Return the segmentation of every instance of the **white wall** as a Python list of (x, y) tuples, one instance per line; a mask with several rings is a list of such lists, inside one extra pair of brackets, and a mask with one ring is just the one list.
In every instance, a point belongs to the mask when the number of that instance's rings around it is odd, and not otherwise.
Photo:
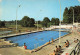
[[(61, 28), (65, 28), (69, 29), (73, 27), (73, 25), (61, 25)], [(52, 26), (52, 28), (60, 28), (60, 26)]]

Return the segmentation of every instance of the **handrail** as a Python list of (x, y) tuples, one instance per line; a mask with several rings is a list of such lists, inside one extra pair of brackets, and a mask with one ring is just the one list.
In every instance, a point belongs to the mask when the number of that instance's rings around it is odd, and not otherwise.
[(71, 52), (69, 55), (77, 55), (75, 54), (79, 55), (80, 51), (80, 40), (75, 47)]

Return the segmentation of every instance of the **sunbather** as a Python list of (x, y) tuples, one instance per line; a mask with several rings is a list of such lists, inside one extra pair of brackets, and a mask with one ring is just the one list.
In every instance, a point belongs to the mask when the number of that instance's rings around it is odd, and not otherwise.
[(68, 47), (69, 46), (65, 41), (65, 43), (64, 47)]
[(55, 49), (52, 55), (56, 55), (56, 52)]
[(68, 47), (69, 45), (70, 44), (68, 40), (66, 40), (67, 42), (66, 41), (67, 45)]
[(56, 45), (56, 52), (58, 52), (58, 49)]
[(58, 48), (58, 52), (62, 51), (61, 50), (61, 46), (59, 44)]
[(75, 44), (76, 43), (80, 40), (76, 39), (78, 40), (74, 40)]

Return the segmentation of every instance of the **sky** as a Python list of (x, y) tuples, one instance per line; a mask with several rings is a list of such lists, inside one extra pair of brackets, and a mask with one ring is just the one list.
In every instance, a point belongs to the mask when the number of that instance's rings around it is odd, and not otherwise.
[[(45, 16), (46, 17), (48, 17), (51, 21), (51, 18), (60, 18), (60, 5), (59, 0), (0, 0), (0, 20), (4, 20), (8, 21), (12, 20), (16, 20), (16, 15), (17, 17), (17, 20), (21, 20), (24, 16), (29, 16), (27, 17), (34, 18), (36, 20), (43, 20)], [(61, 4), (61, 18), (63, 21), (63, 15), (65, 7), (76, 6), (80, 6), (80, 0), (60, 0)], [(20, 7), (18, 6), (21, 5)], [(16, 14), (17, 12), (17, 15)]]

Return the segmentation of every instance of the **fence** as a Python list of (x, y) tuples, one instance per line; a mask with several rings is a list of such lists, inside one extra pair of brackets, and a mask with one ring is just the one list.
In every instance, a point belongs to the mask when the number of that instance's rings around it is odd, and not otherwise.
[(75, 48), (73, 48), (72, 52), (68, 55), (79, 55), (80, 53), (80, 40), (77, 45), (76, 44)]

